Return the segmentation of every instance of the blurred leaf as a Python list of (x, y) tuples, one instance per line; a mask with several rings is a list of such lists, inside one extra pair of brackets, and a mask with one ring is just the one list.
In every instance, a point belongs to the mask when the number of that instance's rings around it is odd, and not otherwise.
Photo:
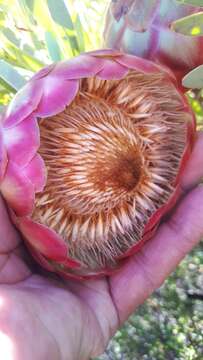
[(34, 8), (33, 15), (37, 22), (37, 24), (44, 28), (47, 31), (52, 31), (53, 29), (51, 18), (50, 18), (46, 1), (36, 0), (34, 2)]
[[(53, 57), (52, 59), (53, 53), (51, 56), (50, 50), (51, 50), (49, 46), (50, 42), (50, 35), (48, 40), (46, 37), (46, 32), (52, 33), (52, 34), (55, 39), (55, 43), (56, 41), (60, 52), (60, 58), (62, 59), (67, 58), (68, 54), (72, 56), (71, 48), (68, 53), (67, 52), (65, 48), (65, 45), (63, 40), (64, 32), (63, 28), (56, 23), (52, 18), (48, 8), (47, 3), (46, 1), (36, 0), (34, 1), (34, 5), (33, 18), (36, 20), (37, 24), (37, 28), (38, 32), (40, 28), (40, 39), (42, 39), (46, 42), (43, 45), (44, 54), (47, 58), (47, 61), (49, 58), (52, 62), (53, 61)], [(36, 39), (33, 39), (33, 42), (36, 42)], [(38, 47), (42, 45), (38, 44)], [(46, 14), (46, 16), (43, 15)]]
[[(47, 0), (48, 7), (52, 18), (56, 24), (61, 26), (60, 27), (61, 34), (62, 35), (63, 31), (65, 36), (60, 37), (60, 44), (62, 48), (63, 46), (65, 57), (75, 55), (79, 53), (80, 49), (78, 43), (77, 37), (76, 37), (74, 25), (68, 9), (63, 0), (58, 0), (57, 2), (53, 0)], [(61, 39), (65, 39), (64, 40), (69, 42), (70, 43), (70, 47), (72, 51), (72, 54), (70, 54), (70, 51), (66, 51), (67, 49), (66, 44), (61, 42)], [(59, 38), (58, 41), (59, 43)]]
[(27, 44), (26, 43), (23, 47), (23, 50), (29, 55), (34, 56), (34, 49)]
[(0, 60), (0, 79), (3, 80), (4, 84), (6, 83), (6, 84), (14, 90), (19, 90), (26, 82), (25, 78), (18, 73), (11, 65), (7, 63), (3, 60)]
[[(36, 1), (37, 0), (15, 0), (18, 1), (19, 9), (20, 9), (22, 13), (21, 14), (21, 20), (29, 27), (33, 25), (36, 25), (36, 23), (33, 16), (34, 10), (34, 5)], [(22, 17), (23, 15), (23, 19)]]
[(65, 31), (65, 35), (64, 40), (67, 42), (68, 41), (72, 50), (72, 52), (74, 56), (78, 54), (80, 51), (80, 50), (77, 39), (75, 35), (69, 35), (68, 31)]
[(203, 35), (203, 12), (201, 12), (183, 18), (176, 21), (172, 23), (171, 28), (175, 31), (185, 35), (189, 35), (198, 36)]
[(182, 3), (191, 5), (196, 6), (203, 6), (203, 0), (179, 0), (177, 1)]
[[(10, 93), (14, 93), (15, 95), (16, 91), (14, 88), (13, 88), (5, 81), (0, 77), (0, 84), (2, 88), (4, 88), (8, 96)], [(2, 103), (0, 104), (4, 103), (4, 100), (2, 96), (0, 103)], [(5, 96), (5, 95), (6, 94), (2, 95)]]
[(29, 11), (33, 11), (34, 7), (34, 0), (24, 0), (24, 1), (29, 9), (31, 10)]
[(14, 44), (14, 45), (19, 46), (20, 42), (17, 38), (15, 34), (8, 28), (4, 28), (3, 30), (2, 28), (2, 32), (6, 38)]
[(14, 89), (13, 91), (11, 90), (8, 94), (8, 87), (7, 89), (5, 85), (4, 88), (4, 90), (0, 90), (0, 112), (1, 110), (1, 106), (2, 108), (3, 109), (2, 105), (3, 106), (4, 106), (8, 104), (10, 102), (11, 98), (11, 92), (15, 93)]
[(0, 23), (3, 23), (1, 22), (5, 19), (5, 15), (3, 11), (0, 11)]
[(77, 36), (78, 42), (80, 49), (81, 52), (84, 52), (85, 50), (85, 42), (84, 37), (83, 30), (79, 15), (77, 15), (77, 17), (74, 26), (75, 24), (75, 28)]
[(20, 49), (8, 40), (3, 38), (3, 42), (4, 46), (2, 53), (1, 51), (1, 58), (7, 61), (13, 63), (14, 61), (14, 65), (33, 71), (37, 71), (38, 70), (44, 66), (43, 62), (28, 54)]
[(196, 68), (187, 74), (183, 79), (182, 83), (184, 87), (194, 89), (199, 89), (203, 88), (203, 65), (200, 65), (200, 66)]
[(48, 7), (51, 15), (54, 21), (63, 27), (67, 28), (71, 30), (74, 30), (74, 26), (70, 15), (66, 5), (65, 4), (63, 0), (47, 0)]
[(53, 33), (46, 31), (45, 35), (45, 39), (47, 47), (48, 50), (51, 58), (54, 62), (59, 61), (62, 59), (60, 49), (58, 44), (55, 38)]

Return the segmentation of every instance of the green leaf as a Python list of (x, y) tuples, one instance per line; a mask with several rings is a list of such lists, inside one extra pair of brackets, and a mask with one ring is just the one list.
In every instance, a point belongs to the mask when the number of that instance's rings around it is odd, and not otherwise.
[(51, 15), (53, 19), (55, 22), (63, 27), (67, 28), (71, 30), (74, 30), (74, 26), (70, 15), (68, 9), (63, 0), (47, 0), (48, 7)]
[[(7, 94), (12, 93), (14, 93), (15, 95), (16, 91), (14, 88), (13, 88), (6, 82), (0, 77), (0, 84), (1, 92), (3, 88), (4, 92), (5, 90)], [(0, 100), (1, 104), (2, 102), (2, 97)]]
[(40, 27), (41, 27), (47, 31), (52, 31), (53, 25), (51, 18), (49, 15), (48, 9), (46, 1), (36, 0), (35, 0), (34, 5), (34, 9), (33, 14), (34, 18), (37, 22), (38, 26), (40, 25)]
[(3, 80), (4, 87), (6, 82), (10, 89), (11, 88), (16, 91), (20, 89), (26, 82), (25, 78), (21, 75), (20, 76), (19, 72), (15, 69), (9, 64), (3, 60), (0, 60), (0, 79)]
[(200, 7), (202, 6), (203, 8), (203, 0), (178, 0), (178, 2), (180, 2), (184, 4), (187, 4), (195, 6), (200, 6)]
[(23, 47), (23, 49), (28, 55), (33, 56), (34, 56), (34, 50), (36, 49), (34, 49), (27, 44), (26, 43)]
[(69, 36), (68, 31), (65, 32), (64, 41), (68, 41), (71, 47), (73, 54), (73, 55), (77, 55), (80, 51), (77, 39), (75, 35), (70, 35)]
[(24, 0), (25, 3), (30, 10), (32, 12), (34, 8), (34, 0)]
[[(60, 46), (61, 50), (63, 51), (63, 55), (65, 55), (65, 57), (72, 55), (77, 55), (79, 52), (79, 47), (77, 38), (75, 35), (75, 30), (73, 22), (67, 7), (65, 4), (64, 0), (57, 0), (57, 2), (54, 0), (47, 0), (47, 3), (51, 17), (57, 27), (59, 24), (60, 26), (58, 33), (61, 34), (60, 39), (60, 41), (57, 35), (57, 39)], [(68, 42), (71, 50), (71, 55), (69, 49), (67, 52), (67, 44), (64, 42)]]
[(76, 23), (74, 23), (77, 36), (78, 43), (80, 51), (80, 52), (84, 52), (85, 50), (85, 44), (82, 24), (81, 23), (79, 15), (78, 14), (75, 22)]
[(6, 36), (8, 40), (12, 42), (14, 45), (19, 46), (20, 44), (20, 42), (12, 31), (8, 28), (4, 28), (3, 30), (2, 28), (2, 34), (3, 32), (4, 36)]
[(198, 36), (203, 35), (203, 12), (201, 12), (185, 17), (174, 22), (173, 22), (171, 26), (172, 30), (182, 34), (187, 35)]
[(45, 39), (47, 47), (49, 53), (51, 58), (54, 62), (59, 61), (62, 59), (61, 55), (60, 48), (55, 38), (53, 33), (46, 31), (45, 34)]
[(8, 40), (3, 38), (3, 49), (1, 52), (1, 58), (17, 66), (21, 67), (34, 72), (40, 69), (44, 66), (45, 66), (44, 63), (32, 56), (23, 51), (16, 46)]
[(23, 22), (26, 28), (27, 27), (29, 30), (32, 26), (36, 26), (36, 22), (33, 15), (34, 15), (34, 6), (36, 2), (36, 0), (30, 0), (32, 1), (26, 0), (15, 0), (18, 1), (19, 7), (18, 13)]
[(200, 65), (200, 66), (196, 68), (187, 74), (183, 79), (182, 83), (184, 87), (194, 89), (202, 89), (203, 87), (203, 65)]
[[(10, 86), (5, 85), (5, 81), (4, 84), (3, 90), (0, 90), (0, 109), (2, 105), (3, 106), (4, 106), (10, 102), (12, 96), (12, 92), (14, 95), (16, 92), (16, 91), (11, 89), (11, 91), (9, 87)], [(3, 85), (3, 82), (0, 78), (0, 85)]]
[(0, 10), (0, 23), (2, 23), (5, 19), (5, 13), (4, 12)]

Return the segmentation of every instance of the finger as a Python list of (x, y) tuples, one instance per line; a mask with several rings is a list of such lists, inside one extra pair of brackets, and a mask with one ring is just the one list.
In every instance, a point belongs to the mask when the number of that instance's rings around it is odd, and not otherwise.
[(17, 232), (14, 227), (15, 226), (12, 226), (3, 200), (1, 196), (0, 197), (0, 253), (7, 253), (17, 247), (20, 241), (20, 238)]
[(203, 176), (203, 155), (202, 157), (203, 151), (203, 133), (202, 131), (197, 133), (197, 138), (193, 151), (184, 171), (181, 181), (182, 188), (185, 190), (191, 189), (193, 187), (198, 184)]
[(203, 186), (199, 186), (192, 191), (184, 198), (175, 212), (169, 221), (161, 225), (157, 234), (154, 238), (147, 242), (140, 252), (133, 256), (120, 272), (111, 277), (110, 282), (112, 295), (119, 314), (121, 323), (126, 320), (131, 313), (157, 288), (161, 285), (167, 276), (174, 270), (177, 265), (184, 257), (200, 240), (203, 235)]

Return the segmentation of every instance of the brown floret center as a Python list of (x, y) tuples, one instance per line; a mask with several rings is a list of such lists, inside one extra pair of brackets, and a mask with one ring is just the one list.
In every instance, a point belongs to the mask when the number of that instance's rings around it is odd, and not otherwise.
[(124, 189), (128, 192), (132, 191), (136, 186), (139, 182), (142, 174), (142, 163), (141, 156), (138, 150), (137, 149), (133, 149), (126, 154), (120, 154), (120, 157), (113, 163), (112, 164), (112, 168), (110, 168), (109, 172), (102, 176), (101, 174), (101, 181), (105, 182), (109, 180), (110, 179), (112, 180), (112, 184), (114, 184), (119, 187)]

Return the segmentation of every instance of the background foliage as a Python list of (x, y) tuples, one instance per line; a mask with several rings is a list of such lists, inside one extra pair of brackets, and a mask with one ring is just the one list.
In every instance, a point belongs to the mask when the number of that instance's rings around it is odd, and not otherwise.
[(128, 322), (119, 330), (110, 344), (105, 354), (96, 360), (201, 360), (203, 352), (203, 298), (202, 294), (203, 284), (203, 245), (196, 249), (186, 258), (172, 275), (167, 280), (163, 286), (159, 289), (140, 307), (136, 313), (132, 315)]
[[(0, 111), (7, 104), (18, 89), (38, 70), (45, 65), (55, 61), (66, 59), (82, 52), (100, 47), (102, 42), (102, 33), (105, 10), (109, 0), (0, 0)], [(165, 283), (129, 320), (117, 333), (103, 356), (97, 359), (110, 360), (122, 359), (127, 360), (198, 360), (202, 359), (203, 348), (203, 247), (202, 245), (192, 252), (182, 263), (175, 272)], [(199, 126), (203, 118), (203, 90), (194, 90), (188, 94), (192, 106), (196, 114)], [(175, 29), (183, 32), (190, 31), (187, 18), (185, 22), (175, 24)], [(192, 3), (192, 0), (182, 2)]]
[(105, 8), (107, 4), (107, 0), (49, 0), (0, 0), (0, 105), (5, 105), (13, 94), (21, 87), (32, 74), (47, 64), (57, 61), (69, 58), (82, 52), (98, 48), (101, 43), (103, 18), (101, 15), (105, 13)]

